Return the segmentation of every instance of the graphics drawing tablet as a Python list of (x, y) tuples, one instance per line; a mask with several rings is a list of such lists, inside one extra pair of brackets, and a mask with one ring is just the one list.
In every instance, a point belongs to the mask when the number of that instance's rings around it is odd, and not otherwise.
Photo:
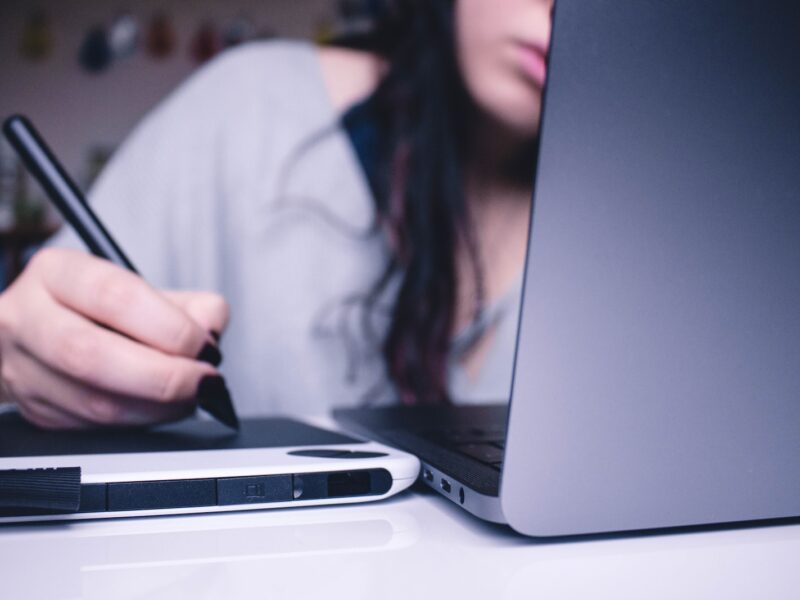
[[(7, 482), (0, 494), (0, 522), (123, 517), (293, 507), (362, 502), (384, 499), (409, 487), (417, 478), (420, 463), (414, 456), (374, 442), (365, 441), (288, 418), (243, 419), (238, 435), (216, 422), (192, 420), (150, 429), (109, 429), (76, 432), (39, 430), (14, 413), (0, 414), (0, 480)], [(32, 503), (8, 503), (16, 475), (19, 489), (35, 496)], [(27, 474), (42, 475), (33, 487), (25, 483)]]

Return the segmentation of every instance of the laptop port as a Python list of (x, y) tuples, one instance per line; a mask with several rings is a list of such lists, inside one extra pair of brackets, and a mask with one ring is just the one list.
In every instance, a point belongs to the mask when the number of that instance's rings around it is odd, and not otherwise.
[(424, 470), (423, 468), (423, 476), (426, 481), (431, 482), (433, 481), (433, 475), (431, 471), (429, 469), (425, 468)]
[(464, 489), (462, 486), (459, 491), (459, 501), (462, 506), (465, 502), (465, 494)]
[(451, 486), (450, 482), (445, 479), (441, 479), (441, 483), (440, 481), (441, 488), (444, 492), (449, 493), (451, 492)]

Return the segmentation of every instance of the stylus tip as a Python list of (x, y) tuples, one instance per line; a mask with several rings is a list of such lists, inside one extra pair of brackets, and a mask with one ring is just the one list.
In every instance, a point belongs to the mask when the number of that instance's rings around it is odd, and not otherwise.
[(221, 376), (217, 375), (203, 377), (199, 385), (197, 392), (197, 399), (200, 407), (220, 422), (237, 431), (239, 430), (240, 424), (234, 408), (231, 397), (224, 380)]

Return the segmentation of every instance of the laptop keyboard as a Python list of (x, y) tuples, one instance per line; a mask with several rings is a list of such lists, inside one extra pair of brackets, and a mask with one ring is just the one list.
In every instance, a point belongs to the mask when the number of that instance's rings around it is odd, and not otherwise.
[(414, 454), (424, 463), (486, 496), (498, 496), (506, 435), (507, 405), (496, 403), (494, 404), (427, 407), (396, 407), (361, 409), (342, 409), (335, 411), (335, 417), (347, 427)]
[(455, 447), (460, 453), (466, 455), (492, 467), (499, 471), (502, 467), (503, 456), (504, 452), (503, 448), (498, 444), (486, 444), (481, 443), (477, 444), (466, 444)]
[(424, 436), (442, 445), (451, 450), (487, 465), (498, 471), (501, 471), (505, 445), (505, 428), (491, 427), (483, 428), (471, 427), (462, 429), (450, 429), (426, 432)]

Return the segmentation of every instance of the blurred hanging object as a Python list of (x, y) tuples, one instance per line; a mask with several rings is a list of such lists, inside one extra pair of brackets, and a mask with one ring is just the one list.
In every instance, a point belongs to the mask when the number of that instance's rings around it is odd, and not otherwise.
[(52, 51), (53, 45), (53, 33), (49, 18), (41, 11), (36, 11), (31, 14), (24, 27), (20, 41), (19, 50), (22, 57), (31, 61), (42, 61), (49, 57)]
[(148, 54), (155, 59), (163, 59), (172, 54), (176, 45), (176, 35), (175, 30), (170, 20), (165, 13), (157, 13), (152, 19), (149, 25), (146, 38), (146, 46)]
[(197, 64), (201, 64), (207, 61), (221, 51), (222, 47), (222, 39), (217, 29), (212, 22), (207, 21), (202, 23), (192, 38), (190, 46), (190, 54), (193, 61)]
[(328, 44), (334, 41), (336, 36), (337, 31), (335, 22), (328, 17), (326, 17), (318, 21), (314, 27), (312, 38), (315, 43), (322, 45)]
[(255, 27), (252, 21), (244, 15), (239, 15), (230, 21), (226, 27), (222, 39), (224, 48), (236, 46), (255, 37)]
[(126, 12), (119, 15), (113, 22), (109, 30), (108, 36), (108, 40), (114, 60), (121, 60), (131, 57), (136, 51), (139, 45), (140, 31), (140, 27), (138, 22), (132, 14)]
[(102, 26), (95, 26), (88, 31), (81, 45), (79, 52), (79, 61), (81, 65), (87, 72), (96, 74), (102, 72), (108, 68), (113, 58), (111, 49), (106, 32)]

